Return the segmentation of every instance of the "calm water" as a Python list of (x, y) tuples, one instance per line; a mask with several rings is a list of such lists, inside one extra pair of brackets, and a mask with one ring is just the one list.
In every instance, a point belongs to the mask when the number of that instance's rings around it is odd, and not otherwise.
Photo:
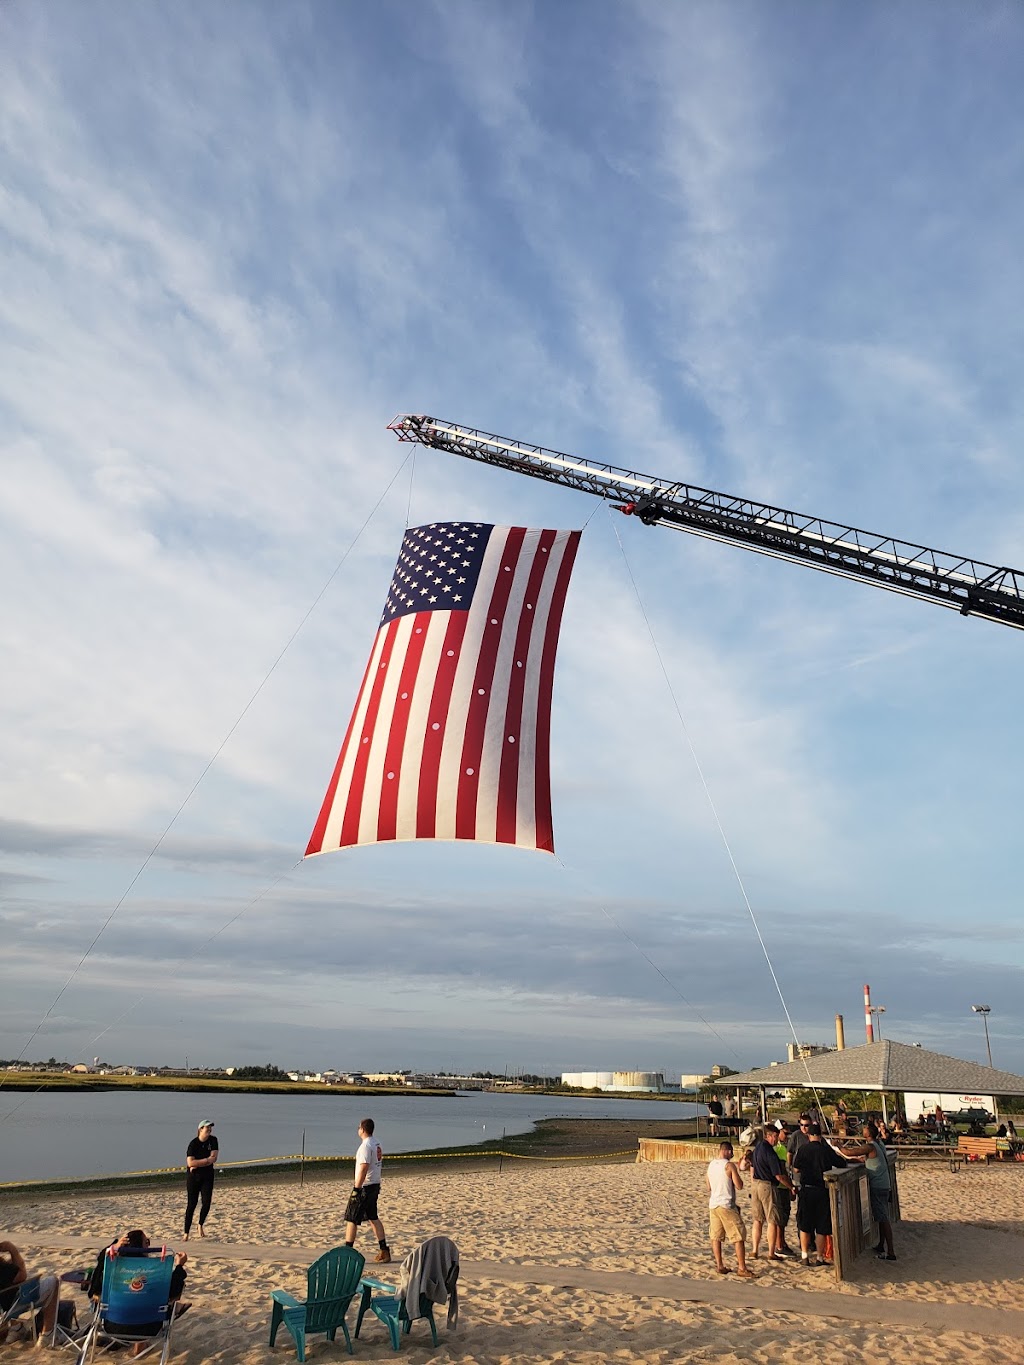
[(446, 1097), (357, 1097), (338, 1095), (207, 1095), (173, 1092), (27, 1093), (0, 1090), (0, 1181), (82, 1177), (184, 1165), (185, 1151), (200, 1119), (214, 1119), (223, 1163), (299, 1153), (304, 1129), (306, 1155), (352, 1155), (358, 1143), (356, 1131), (360, 1118), (371, 1114), (386, 1154), (461, 1146), (530, 1131), (538, 1118), (557, 1117), (665, 1119), (667, 1128), (696, 1112), (691, 1102), (567, 1098), (474, 1092)]

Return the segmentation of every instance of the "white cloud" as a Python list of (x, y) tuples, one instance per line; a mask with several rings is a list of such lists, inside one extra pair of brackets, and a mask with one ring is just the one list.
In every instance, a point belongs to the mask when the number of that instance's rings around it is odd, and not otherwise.
[[(141, 11), (5, 8), (1, 52), (0, 579), (4, 581), (0, 870), (24, 988), (0, 1028), (0, 1052), (17, 1050), (229, 730), (238, 727), (77, 983), (57, 1037), (110, 1025), (107, 991), (185, 924), (225, 924), (281, 874), (285, 885), (210, 946), (228, 982), (222, 1021), (233, 1040), (303, 1039), (335, 1018), (340, 956), (325, 970), (281, 921), (295, 894), (313, 925), (360, 912), (405, 932), (440, 922), (441, 951), (378, 987), (409, 993), (393, 1048), (431, 1031), (472, 1041), (483, 998), (494, 1000), (494, 1037), (588, 1036), (607, 1016), (637, 1056), (646, 1035), (698, 1057), (710, 1044), (601, 912), (603, 905), (674, 966), (685, 996), (715, 951), (747, 982), (756, 1019), (779, 1017), (717, 830), (603, 511), (589, 527), (568, 605), (556, 689), (554, 772), (559, 863), (482, 849), (385, 848), (289, 870), (305, 843), (359, 680), (406, 515), (579, 526), (596, 508), (582, 496), (421, 451), (370, 516), (406, 453), (382, 428), (397, 410), (427, 410), (655, 474), (692, 479), (1009, 564), (1021, 561), (1019, 325), (1012, 310), (1021, 194), (996, 172), (1019, 155), (1007, 121), (970, 102), (946, 163), (927, 152), (945, 97), (923, 64), (911, 69), (921, 122), (903, 108), (892, 153), (849, 110), (843, 90), (900, 104), (900, 63), (866, 64), (853, 18), (829, 17), (831, 63), (850, 64), (837, 88), (810, 60), (813, 35), (780, 34), (753, 9), (425, 6), (379, 5), (354, 24), (332, 6), (253, 8), (240, 41), (232, 10)], [(812, 1025), (867, 951), (851, 926), (870, 910), (937, 943), (912, 960), (947, 988), (966, 897), (1006, 936), (1016, 907), (1014, 752), (1020, 642), (1008, 632), (626, 520), (617, 523), (673, 688), (768, 942), (800, 966), (785, 979)], [(215, 969), (198, 963), (152, 1002), (165, 1024)], [(343, 567), (244, 717), (242, 711), (352, 542)], [(934, 36), (938, 70), (964, 59), (945, 28)], [(970, 979), (1011, 982), (983, 952)], [(993, 80), (993, 109), (1016, 101), (1008, 73)], [(289, 1013), (297, 982), (312, 1001), (308, 1018)], [(345, 979), (352, 1009), (372, 998), (360, 980)], [(537, 919), (546, 925), (548, 955), (528, 951)], [(447, 968), (446, 915), (464, 939)], [(748, 1025), (712, 1012), (725, 1037)], [(728, 923), (728, 952), (705, 928)]]

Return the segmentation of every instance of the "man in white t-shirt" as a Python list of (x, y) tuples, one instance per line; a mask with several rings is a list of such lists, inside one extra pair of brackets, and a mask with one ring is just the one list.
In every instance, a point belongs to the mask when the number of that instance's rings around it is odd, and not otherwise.
[(382, 1149), (374, 1136), (374, 1121), (368, 1118), (361, 1121), (358, 1131), (360, 1144), (356, 1154), (354, 1184), (345, 1212), (346, 1228), (346, 1245), (354, 1246), (358, 1226), (365, 1221), (370, 1222), (379, 1244), (379, 1252), (374, 1258), (375, 1263), (390, 1263), (392, 1258), (386, 1239), (384, 1227), (378, 1216), (378, 1200), (381, 1181)]
[(731, 1142), (721, 1142), (719, 1150), (721, 1155), (709, 1163), (707, 1170), (707, 1184), (710, 1192), (709, 1203), (709, 1232), (716, 1268), (719, 1274), (730, 1273), (723, 1260), (723, 1242), (728, 1238), (735, 1247), (738, 1274), (742, 1278), (756, 1278), (755, 1274), (747, 1268), (745, 1256), (745, 1226), (736, 1200), (737, 1192), (743, 1188), (743, 1182), (733, 1158), (733, 1148)]

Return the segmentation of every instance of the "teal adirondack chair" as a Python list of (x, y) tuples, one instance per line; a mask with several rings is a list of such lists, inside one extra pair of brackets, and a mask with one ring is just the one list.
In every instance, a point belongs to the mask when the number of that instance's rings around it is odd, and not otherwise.
[(306, 1336), (324, 1335), (333, 1342), (338, 1328), (342, 1329), (348, 1352), (352, 1354), (353, 1348), (345, 1316), (351, 1302), (359, 1288), (365, 1257), (353, 1248), (344, 1246), (332, 1249), (316, 1260), (307, 1270), (307, 1297), (303, 1302), (284, 1290), (273, 1290), (269, 1345), (273, 1348), (279, 1327), (283, 1324), (296, 1342), (298, 1362), (305, 1362)]
[(399, 1287), (371, 1276), (363, 1276), (361, 1298), (356, 1321), (355, 1336), (359, 1337), (365, 1314), (370, 1312), (388, 1327), (392, 1347), (397, 1352), (400, 1348), (402, 1335), (409, 1333), (414, 1319), (423, 1318), (427, 1321), (434, 1347), (439, 1344), (433, 1310), (435, 1305), (448, 1302), (448, 1327), (454, 1329), (458, 1320), (458, 1299), (457, 1284), (460, 1270), (458, 1247), (449, 1239), (441, 1236), (429, 1239), (407, 1257), (401, 1266), (401, 1279), (407, 1295), (419, 1291), (418, 1311), (412, 1313)]

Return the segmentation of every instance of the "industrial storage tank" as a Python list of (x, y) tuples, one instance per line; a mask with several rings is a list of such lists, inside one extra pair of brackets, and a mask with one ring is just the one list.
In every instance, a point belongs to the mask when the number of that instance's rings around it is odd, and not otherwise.
[(621, 1071), (613, 1073), (612, 1088), (616, 1090), (643, 1091), (661, 1093), (665, 1088), (664, 1073), (640, 1071)]
[(575, 1088), (590, 1089), (607, 1089), (613, 1087), (613, 1073), (609, 1071), (588, 1071), (576, 1073), (562, 1073), (561, 1078), (562, 1083)]

